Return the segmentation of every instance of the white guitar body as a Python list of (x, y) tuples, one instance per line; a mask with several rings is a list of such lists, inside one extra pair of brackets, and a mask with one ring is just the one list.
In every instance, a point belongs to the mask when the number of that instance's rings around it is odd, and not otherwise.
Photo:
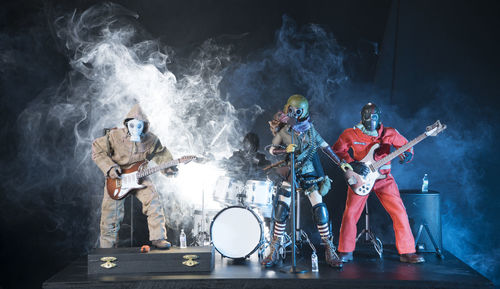
[(362, 163), (370, 169), (370, 172), (365, 176), (360, 175), (349, 169), (345, 173), (348, 183), (352, 190), (358, 195), (364, 196), (370, 193), (373, 187), (376, 180), (384, 177), (372, 166), (375, 162), (374, 158), (375, 150), (381, 146), (377, 143), (372, 146), (370, 150), (367, 154), (360, 162)]
[(147, 186), (138, 183), (137, 171), (130, 173), (122, 174), (120, 179), (114, 179), (121, 184), (114, 189), (113, 195), (118, 199), (120, 199), (126, 196), (131, 190), (135, 190), (144, 188)]

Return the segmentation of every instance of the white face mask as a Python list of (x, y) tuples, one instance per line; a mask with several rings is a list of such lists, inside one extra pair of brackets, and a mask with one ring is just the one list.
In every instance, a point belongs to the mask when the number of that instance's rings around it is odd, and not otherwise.
[(127, 124), (128, 130), (130, 134), (131, 135), (130, 140), (134, 142), (140, 142), (140, 138), (142, 134), (144, 127), (144, 122), (140, 120), (134, 119), (133, 119), (127, 122)]

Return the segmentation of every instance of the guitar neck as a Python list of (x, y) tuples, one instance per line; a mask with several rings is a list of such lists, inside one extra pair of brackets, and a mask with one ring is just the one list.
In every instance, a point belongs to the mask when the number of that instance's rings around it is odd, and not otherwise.
[(167, 168), (172, 167), (179, 164), (180, 162), (178, 158), (177, 160), (173, 160), (151, 168), (147, 168), (140, 171), (137, 176), (139, 178), (143, 178), (155, 173), (159, 171)]
[(423, 133), (403, 146), (389, 154), (387, 156), (376, 162), (373, 165), (374, 170), (378, 170), (380, 167), (389, 162), (401, 154), (405, 151), (414, 146), (420, 142), (427, 137), (427, 133)]

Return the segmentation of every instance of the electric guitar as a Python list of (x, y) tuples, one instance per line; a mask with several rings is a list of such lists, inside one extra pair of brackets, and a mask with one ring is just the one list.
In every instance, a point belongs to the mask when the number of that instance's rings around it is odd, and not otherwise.
[(181, 163), (185, 164), (197, 158), (196, 156), (184, 156), (180, 158), (151, 168), (147, 168), (147, 162), (145, 161), (139, 162), (133, 165), (131, 168), (123, 170), (120, 178), (112, 179), (114, 178), (107, 177), (106, 182), (106, 186), (107, 192), (110, 197), (115, 200), (120, 200), (126, 197), (131, 191), (143, 188), (147, 186), (141, 184), (141, 180), (146, 177), (159, 171), (165, 169), (175, 166)]
[(369, 194), (373, 187), (376, 180), (385, 178), (379, 172), (379, 168), (398, 156), (424, 139), (429, 136), (435, 136), (447, 128), (446, 125), (441, 124), (439, 120), (432, 125), (427, 127), (425, 132), (403, 146), (377, 161), (374, 160), (375, 150), (379, 148), (381, 144), (375, 143), (367, 154), (360, 162), (369, 168), (369, 173), (365, 176), (358, 174), (352, 170), (348, 164), (344, 164), (342, 167), (348, 184), (355, 193), (362, 196)]

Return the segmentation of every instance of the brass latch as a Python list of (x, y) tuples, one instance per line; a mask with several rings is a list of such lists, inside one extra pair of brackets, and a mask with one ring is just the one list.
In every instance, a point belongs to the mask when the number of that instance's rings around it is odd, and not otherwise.
[(103, 257), (99, 260), (106, 263), (101, 264), (100, 266), (107, 269), (110, 269), (117, 266), (116, 263), (113, 262), (117, 260), (117, 258), (115, 257)]
[(186, 266), (191, 267), (195, 266), (199, 264), (199, 262), (193, 260), (195, 260), (199, 258), (199, 256), (195, 255), (184, 255), (183, 258), (188, 260), (181, 263)]

